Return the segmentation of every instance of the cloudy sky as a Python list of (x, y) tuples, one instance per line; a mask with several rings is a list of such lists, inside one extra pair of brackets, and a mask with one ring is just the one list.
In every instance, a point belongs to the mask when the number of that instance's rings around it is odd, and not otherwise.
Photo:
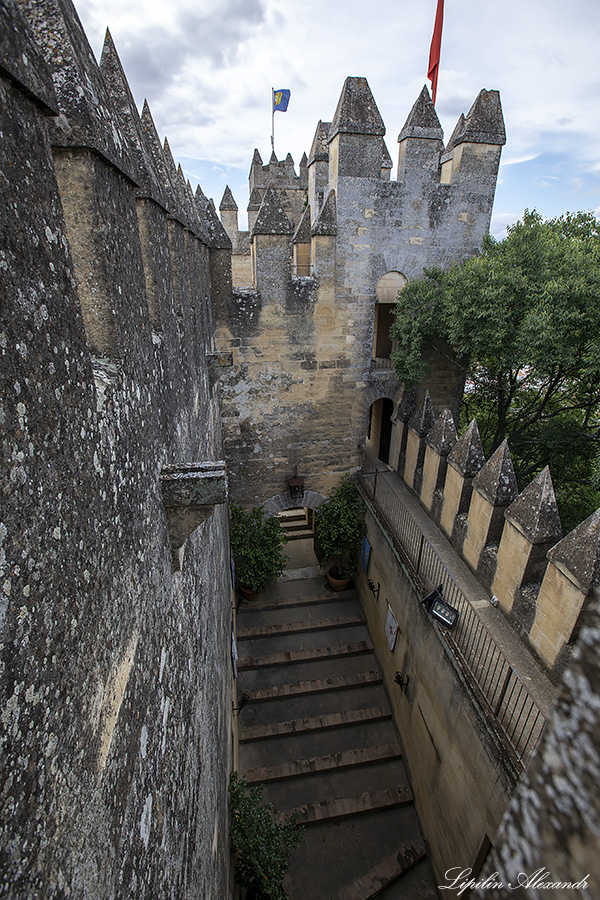
[[(287, 114), (275, 113), (275, 150), (280, 159), (290, 151), (296, 163), (310, 148), (317, 120), (331, 120), (346, 75), (366, 76), (387, 128), (386, 142), (393, 160), (397, 160), (397, 136), (424, 83), (437, 0), (396, 0), (395, 4), (359, 0), (122, 0), (75, 0), (75, 4), (97, 59), (101, 52), (105, 29), (109, 27), (139, 107), (147, 97), (157, 126), (191, 181), (219, 203), (226, 184), (230, 185), (242, 214), (248, 202), (247, 175), (255, 146), (266, 164), (271, 154), (271, 88), (289, 88), (292, 96)], [(447, 140), (461, 112), (467, 112), (480, 88), (500, 89), (507, 131), (491, 230), (497, 237), (529, 207), (548, 217), (580, 209), (600, 211), (600, 0), (446, 0), (437, 109)]]

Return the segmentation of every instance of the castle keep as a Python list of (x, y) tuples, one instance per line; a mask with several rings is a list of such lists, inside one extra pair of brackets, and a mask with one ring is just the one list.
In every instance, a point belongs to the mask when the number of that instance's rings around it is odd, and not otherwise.
[[(498, 92), (482, 90), (465, 119), (462, 115), (446, 148), (437, 114), (424, 87), (399, 135), (398, 179), (390, 180), (391, 161), (384, 141), (385, 127), (365, 78), (347, 78), (331, 122), (318, 122), (308, 160), (303, 156), (296, 176), (291, 156), (280, 162), (273, 156), (266, 167), (255, 149), (249, 176), (248, 233), (237, 230), (237, 206), (228, 188), (220, 205), (222, 222), (232, 241), (234, 289), (229, 307), (216, 317), (218, 346), (233, 349), (234, 366), (222, 381), (223, 420), (232, 491), (242, 502), (262, 503), (281, 493), (296, 466), (312, 490), (326, 494), (342, 472), (355, 468), (369, 428), (392, 437), (388, 404), (397, 405), (401, 394), (391, 370), (389, 331), (392, 306), (401, 287), (428, 265), (448, 266), (476, 253), (488, 229), (501, 150), (506, 137)], [(458, 410), (462, 393), (460, 377), (443, 355), (432, 348), (432, 377), (427, 386), (436, 406)]]
[[(316, 509), (344, 473), (352, 473), (365, 502), (368, 555), (354, 582), (378, 661), (433, 871), (439, 883), (450, 866), (480, 868), (491, 845), (506, 882), (517, 865), (534, 868), (556, 858), (557, 875), (576, 880), (595, 865), (597, 742), (597, 585), (600, 578), (599, 513), (563, 537), (548, 469), (519, 493), (506, 444), (486, 462), (475, 422), (459, 437), (455, 428), (464, 384), (442, 345), (429, 347), (430, 373), (415, 395), (407, 395), (392, 373), (389, 327), (397, 292), (428, 265), (450, 266), (477, 252), (488, 229), (505, 129), (498, 91), (482, 91), (446, 143), (427, 89), (420, 94), (399, 134), (397, 178), (384, 140), (385, 128), (365, 78), (348, 77), (331, 121), (318, 121), (308, 157), (250, 161), (248, 231), (239, 231), (237, 202), (227, 188), (217, 211), (199, 187), (194, 193), (157, 130), (147, 103), (139, 113), (109, 33), (98, 65), (70, 0), (0, 0), (0, 384), (0, 896), (23, 900), (138, 900), (235, 900), (229, 837), (228, 778), (238, 759), (237, 605), (229, 547), (228, 501), (263, 506), (270, 516), (297, 504)], [(422, 598), (440, 584), (460, 614), (455, 631), (434, 622)], [(301, 502), (288, 489), (294, 472), (305, 484)], [(399, 632), (392, 650), (385, 637), (391, 614)]]

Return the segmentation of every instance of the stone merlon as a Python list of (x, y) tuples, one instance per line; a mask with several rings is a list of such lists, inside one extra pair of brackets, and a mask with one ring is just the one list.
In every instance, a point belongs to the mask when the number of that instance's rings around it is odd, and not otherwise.
[(421, 138), (437, 140), (443, 140), (443, 131), (433, 104), (426, 86), (424, 86), (411, 111), (398, 137), (398, 142), (408, 138)]
[(567, 576), (570, 580), (575, 582), (582, 592), (587, 595), (591, 589), (600, 582), (600, 510), (597, 510), (557, 544), (548, 553), (548, 559)]
[(474, 418), (458, 442), (450, 453), (448, 458), (450, 463), (465, 477), (475, 477), (485, 463), (485, 457), (477, 424)]
[(466, 143), (479, 143), (494, 144), (502, 146), (506, 143), (506, 134), (499, 92), (495, 90), (481, 90), (468, 113), (465, 119), (462, 133), (455, 138), (455, 144)]
[(352, 134), (377, 135), (384, 136), (386, 129), (366, 79), (362, 77), (348, 77), (345, 81), (332, 123), (329, 135), (329, 142), (340, 132)]
[(412, 416), (409, 422), (409, 427), (420, 437), (426, 437), (434, 426), (436, 421), (434, 412), (428, 391), (422, 402)]
[(435, 424), (427, 436), (427, 444), (437, 451), (440, 456), (447, 456), (455, 445), (458, 439), (454, 419), (450, 410), (444, 409), (440, 414)]
[(224, 192), (219, 208), (220, 211), (238, 211), (238, 206), (228, 185), (227, 185)]
[(252, 235), (261, 234), (265, 235), (272, 234), (292, 234), (294, 229), (292, 223), (283, 208), (281, 200), (277, 193), (273, 188), (269, 187), (265, 192), (261, 206), (258, 213), (256, 221), (252, 230)]
[(520, 530), (524, 533), (532, 544), (558, 541), (562, 536), (562, 529), (555, 495), (549, 468), (547, 465), (512, 503), (505, 512), (505, 517)]
[(518, 496), (518, 489), (511, 457), (506, 439), (497, 449), (473, 480), (473, 487), (489, 501), (492, 506), (497, 507), (507, 506)]
[(335, 192), (331, 190), (321, 211), (318, 218), (312, 228), (311, 235), (337, 235), (337, 218), (336, 209)]

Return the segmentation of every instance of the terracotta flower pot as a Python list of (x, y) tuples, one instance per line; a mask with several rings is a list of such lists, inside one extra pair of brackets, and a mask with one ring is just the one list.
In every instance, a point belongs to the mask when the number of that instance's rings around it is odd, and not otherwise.
[(334, 569), (329, 569), (326, 574), (327, 579), (330, 586), (334, 591), (342, 591), (347, 589), (352, 579), (350, 577), (342, 578), (336, 577), (333, 573)]

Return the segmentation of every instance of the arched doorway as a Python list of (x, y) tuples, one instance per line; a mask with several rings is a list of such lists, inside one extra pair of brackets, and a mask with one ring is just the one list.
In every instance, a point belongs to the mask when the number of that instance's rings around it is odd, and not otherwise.
[(392, 418), (394, 410), (394, 402), (389, 398), (383, 398), (374, 402), (370, 408), (366, 444), (373, 454), (384, 463), (389, 464), (390, 453), (393, 425)]
[(389, 271), (378, 282), (376, 288), (377, 300), (374, 311), (372, 359), (374, 368), (391, 368), (391, 354), (394, 348), (390, 335), (390, 329), (394, 321), (393, 310), (399, 293), (408, 281), (402, 273), (395, 271)]

